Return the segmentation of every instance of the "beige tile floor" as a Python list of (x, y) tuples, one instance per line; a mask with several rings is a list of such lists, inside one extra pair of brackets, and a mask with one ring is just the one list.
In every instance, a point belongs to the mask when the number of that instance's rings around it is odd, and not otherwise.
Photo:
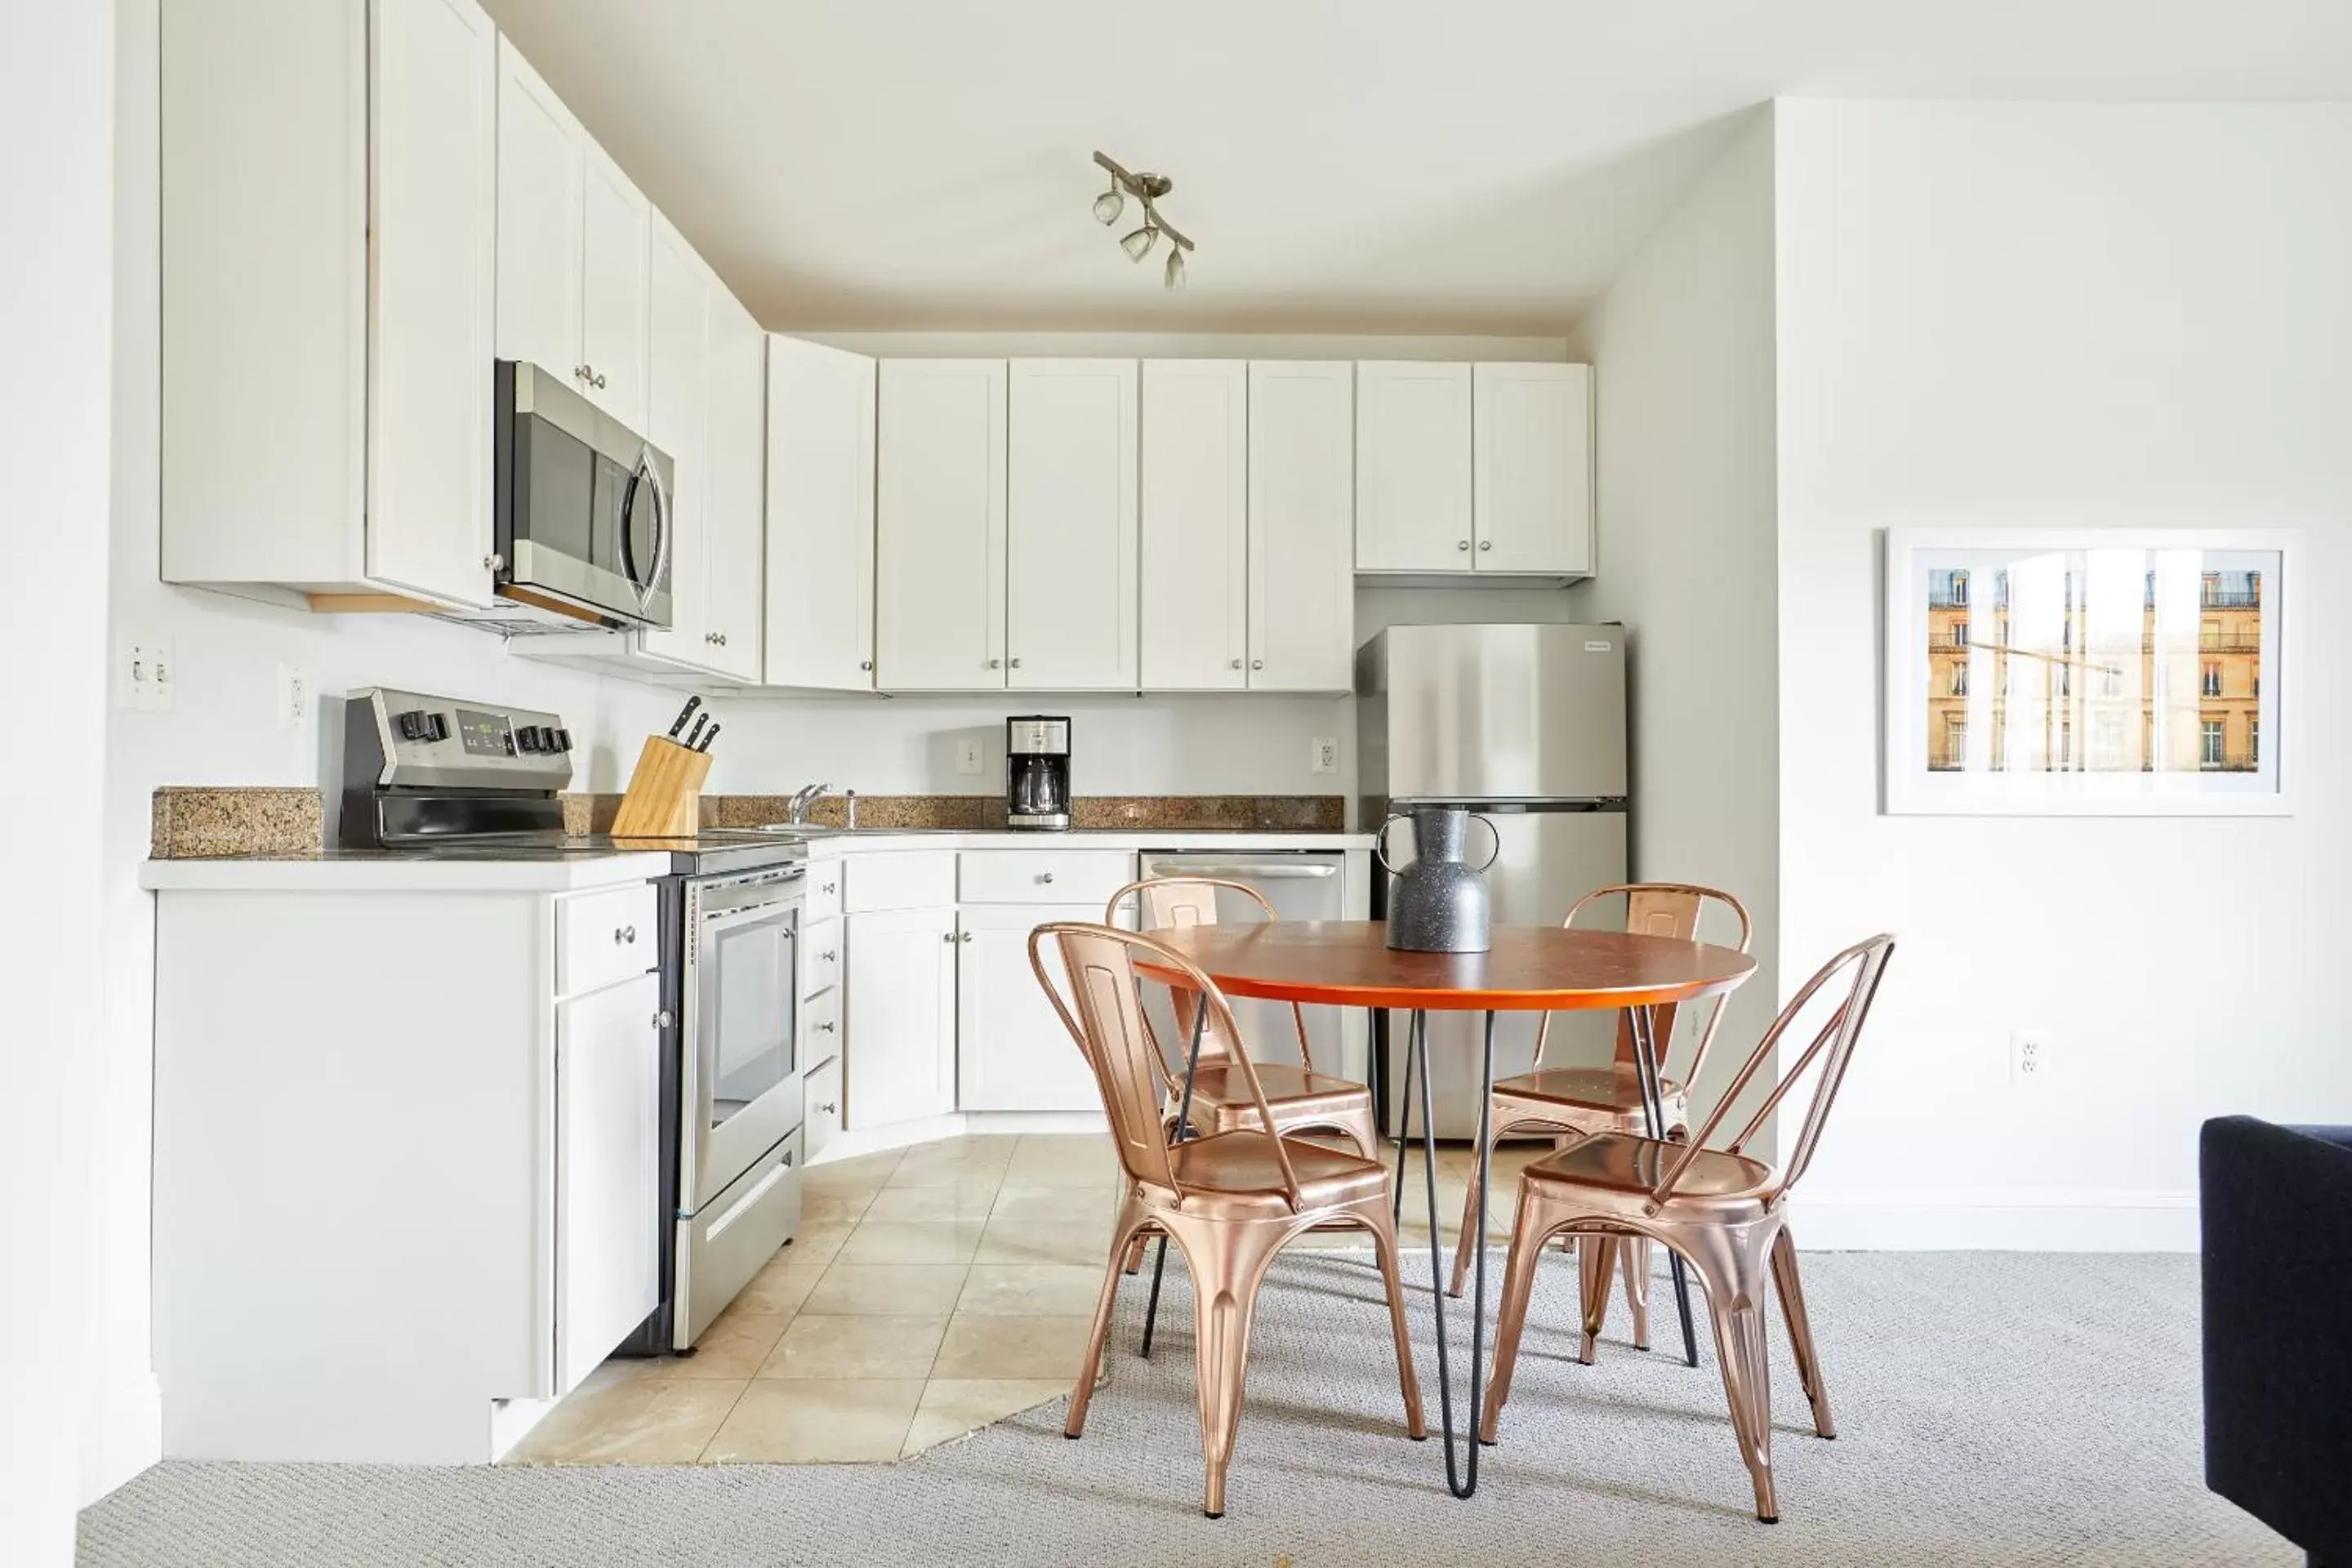
[[(971, 1136), (820, 1165), (806, 1172), (802, 1230), (710, 1328), (689, 1357), (607, 1362), (542, 1422), (513, 1457), (521, 1463), (881, 1462), (909, 1456), (1067, 1392), (1081, 1358), (1114, 1216), (1118, 1173), (1108, 1137)], [(1467, 1147), (1442, 1147), (1436, 1172), (1448, 1259), (1470, 1163)], [(1517, 1169), (1543, 1151), (1528, 1144), (1501, 1151), (1490, 1234), (1507, 1236)], [(1427, 1247), (1423, 1167), (1417, 1152), (1407, 1169), (1404, 1243)], [(1361, 1236), (1307, 1237), (1299, 1245), (1361, 1247)]]

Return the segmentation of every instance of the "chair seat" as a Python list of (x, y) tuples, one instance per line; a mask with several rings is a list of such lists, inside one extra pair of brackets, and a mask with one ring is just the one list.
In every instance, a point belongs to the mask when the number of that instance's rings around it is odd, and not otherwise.
[[(1367, 1086), (1353, 1080), (1318, 1073), (1293, 1064), (1255, 1063), (1257, 1079), (1267, 1101), (1276, 1104), (1323, 1100), (1340, 1102), (1369, 1095)], [(1245, 1077), (1229, 1062), (1202, 1061), (1197, 1070), (1194, 1084), (1195, 1100), (1223, 1105), (1255, 1105)]]
[[(1686, 1146), (1618, 1131), (1592, 1134), (1526, 1167), (1522, 1180), (1634, 1193), (1652, 1191)], [(1678, 1181), (1669, 1202), (1737, 1198), (1769, 1199), (1775, 1176), (1769, 1165), (1746, 1156), (1702, 1149)]]
[[(1620, 1111), (1638, 1117), (1643, 1106), (1638, 1071), (1630, 1062), (1601, 1068), (1547, 1068), (1496, 1081), (1496, 1094), (1593, 1110)], [(1660, 1079), (1661, 1100), (1675, 1107), (1685, 1100), (1684, 1087), (1671, 1079)]]
[[(1231, 1199), (1263, 1199), (1269, 1212), (1286, 1209), (1280, 1167), (1276, 1160), (1274, 1138), (1260, 1131), (1234, 1131), (1185, 1142), (1170, 1147), (1171, 1163), (1179, 1185), (1223, 1207), (1231, 1207)], [(1347, 1152), (1295, 1139), (1281, 1140), (1301, 1189), (1303, 1207), (1326, 1207), (1382, 1194), (1386, 1191), (1387, 1172), (1381, 1163)]]

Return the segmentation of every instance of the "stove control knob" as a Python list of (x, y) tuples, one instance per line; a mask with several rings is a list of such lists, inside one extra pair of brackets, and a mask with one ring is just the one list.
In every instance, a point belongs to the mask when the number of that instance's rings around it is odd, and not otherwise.
[(536, 753), (544, 749), (541, 738), (544, 732), (537, 726), (525, 725), (517, 727), (514, 732), (514, 740), (517, 750), (523, 754)]
[(572, 739), (567, 729), (555, 727), (543, 731), (549, 739), (549, 749), (557, 752), (568, 752), (572, 748)]
[(395, 717), (394, 723), (400, 737), (410, 740), (424, 740), (429, 738), (428, 721), (434, 716), (425, 710), (405, 710)]

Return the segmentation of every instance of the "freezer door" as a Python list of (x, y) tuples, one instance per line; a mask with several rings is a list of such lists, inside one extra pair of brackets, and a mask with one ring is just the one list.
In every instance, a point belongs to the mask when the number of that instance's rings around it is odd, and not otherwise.
[[(1488, 877), (1496, 924), (1557, 925), (1575, 901), (1598, 887), (1623, 882), (1627, 872), (1626, 816), (1621, 810), (1479, 811), (1496, 829), (1500, 847)], [(1428, 1016), (1431, 1079), (1440, 1138), (1474, 1139), (1478, 1117), (1477, 1093), (1485, 1014), (1433, 1011)], [(1602, 1009), (1555, 1014), (1545, 1059), (1559, 1065), (1604, 1065), (1613, 1053), (1617, 1014)], [(1530, 1069), (1538, 1014), (1506, 1012), (1496, 1017), (1496, 1076), (1498, 1079)], [(1389, 1014), (1386, 1127), (1392, 1134), (1401, 1105), (1409, 1013)], [(1411, 824), (1403, 821), (1389, 830), (1389, 859), (1402, 866), (1411, 855)], [(1584, 922), (1593, 929), (1622, 928), (1622, 900), (1612, 900)], [(1468, 853), (1484, 855), (1486, 831), (1473, 823)], [(1422, 1125), (1416, 1083), (1413, 1132)]]
[(1391, 626), (1368, 643), (1358, 659), (1359, 731), (1368, 795), (1401, 799), (1540, 800), (1622, 798), (1627, 793), (1627, 733), (1623, 628), (1612, 626), (1468, 625)]

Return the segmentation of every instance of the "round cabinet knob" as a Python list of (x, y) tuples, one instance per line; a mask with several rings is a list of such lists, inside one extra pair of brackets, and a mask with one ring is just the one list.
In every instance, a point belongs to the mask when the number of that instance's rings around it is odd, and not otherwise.
[(600, 372), (593, 375), (593, 384), (596, 388), (601, 390), (605, 388), (607, 384), (606, 377)]
[(503, 571), (506, 567), (506, 559), (502, 554), (494, 552), (483, 557), (482, 563), (485, 570), (494, 573)]
[(1459, 541), (1456, 548), (1460, 551), (1466, 552), (1471, 549), (1470, 542), (1466, 540)]
[(817, 1025), (816, 1028), (822, 1032), (834, 1033), (836, 1029), (836, 1023), (833, 1021), (826, 1021)]
[(656, 1012), (651, 1020), (652, 1025), (658, 1030), (669, 1028), (674, 1021), (672, 1014), (667, 1010)]
[(861, 660), (860, 667), (861, 670), (870, 672), (874, 668), (874, 661), (870, 659)]
[(943, 934), (943, 942), (953, 945), (958, 940), (957, 933), (951, 931)]
[(972, 941), (972, 932), (965, 931), (961, 933), (958, 939), (961, 942), (968, 944)]
[(1038, 880), (1043, 884), (1052, 884), (1055, 879), (1054, 874), (1050, 871), (1040, 873)]
[(574, 379), (583, 382), (590, 382), (593, 378), (593, 373), (588, 365), (583, 364), (575, 367), (572, 373)]
[(829, 895), (836, 891), (836, 883), (834, 881), (829, 881), (822, 885), (822, 890)]
[(819, 955), (822, 961), (829, 963), (837, 962), (837, 952), (833, 951), (825, 951)]
[(993, 669), (1002, 668), (1002, 660), (992, 658), (987, 661), (987, 668)]
[(634, 944), (636, 939), (636, 934), (634, 925), (615, 929), (614, 937), (615, 944)]
[(1239, 658), (1235, 658), (1230, 661), (1230, 668), (1238, 670), (1243, 668), (1243, 661)]
[(1263, 670), (1265, 662), (1261, 659), (1254, 659), (1251, 664), (1251, 668), (1255, 670)]
[(1010, 660), (1010, 666), (1013, 669), (1021, 668), (1021, 658), (1014, 658)]
[(819, 1106), (818, 1110), (828, 1115), (837, 1115), (839, 1110), (837, 1102), (827, 1102)]
[(1481, 552), (1490, 551), (1492, 547), (1491, 540), (1481, 540), (1478, 546)]

